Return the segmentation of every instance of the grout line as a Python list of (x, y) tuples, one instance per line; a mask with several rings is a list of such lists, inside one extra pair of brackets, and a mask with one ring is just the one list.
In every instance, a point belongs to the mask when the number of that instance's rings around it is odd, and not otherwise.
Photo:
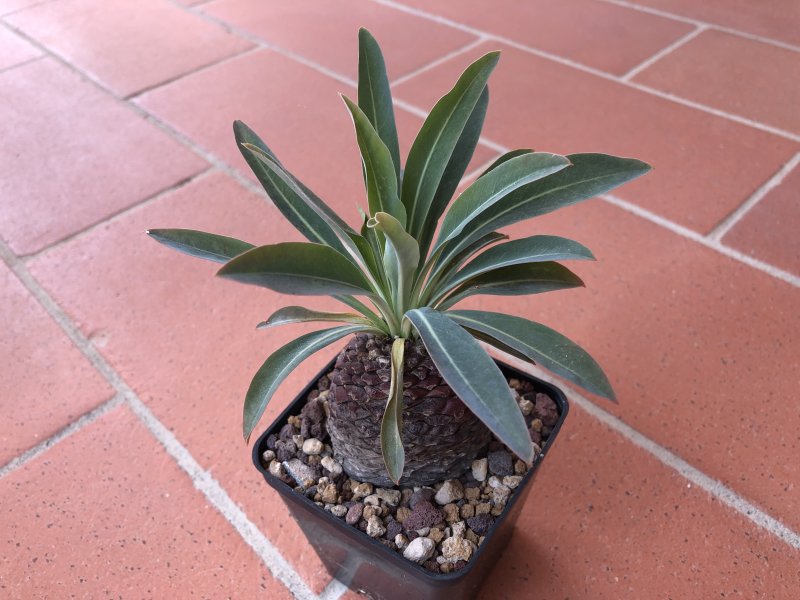
[(123, 403), (123, 396), (117, 392), (113, 397), (78, 418), (48, 438), (14, 458), (0, 468), (0, 479), (25, 465), (65, 439), (76, 433), (88, 425), (119, 406)]
[(215, 172), (214, 166), (208, 166), (207, 168), (195, 174), (185, 178), (133, 204), (123, 208), (116, 212), (105, 216), (99, 221), (87, 225), (79, 230), (72, 232), (68, 235), (32, 253), (18, 256), (23, 263), (29, 262), (50, 251), (67, 244), (75, 239), (91, 232), (103, 226), (114, 222), (140, 208), (188, 185), (201, 180)]
[(20, 67), (26, 66), (47, 57), (44, 55), (40, 55), (6, 67), (0, 69), (0, 74), (2, 74)]
[(349, 590), (348, 585), (335, 578), (333, 578), (320, 593), (318, 597), (319, 600), (337, 600)]
[(787, 131), (735, 114), (726, 112), (701, 103), (690, 100), (641, 84), (624, 80), (620, 77), (561, 56), (525, 45), (508, 38), (470, 27), (443, 17), (401, 4), (393, 0), (370, 0), (376, 3), (478, 36), (483, 36), (488, 40), (498, 42), (519, 50), (596, 76), (666, 100), (692, 108), (796, 142), (800, 143), (800, 135)]
[[(196, 67), (188, 71), (175, 75), (156, 83), (141, 88), (125, 94), (115, 95), (119, 99), (125, 102), (132, 101), (152, 91), (175, 82), (183, 78), (220, 66), (258, 51), (260, 49), (256, 44), (240, 51), (211, 62)], [(237, 37), (233, 32), (226, 32)], [(251, 44), (253, 43), (248, 40), (243, 40)]]
[(766, 44), (772, 45), (783, 49), (795, 52), (800, 52), (800, 46), (741, 30), (689, 17), (650, 7), (644, 6), (624, 0), (600, 0), (600, 1), (637, 11), (697, 26), (715, 30)]
[(483, 36), (479, 36), (474, 40), (461, 48), (450, 52), (417, 69), (395, 79), (389, 86), (393, 88), (423, 73), (428, 71), (445, 62), (469, 51), (483, 43), (487, 39)]
[(706, 237), (711, 241), (716, 242), (720, 242), (725, 235), (757, 204), (772, 190), (783, 182), (783, 181), (800, 162), (800, 151), (796, 155), (785, 164), (747, 200), (732, 213), (715, 227)]
[(262, 561), (274, 578), (281, 582), (298, 600), (318, 600), (316, 596), (291, 565), (230, 497), (221, 485), (203, 468), (170, 430), (162, 424), (80, 330), (71, 319), (30, 273), (4, 243), (0, 241), (0, 256), (21, 282), (89, 361), (117, 392), (115, 400), (128, 406), (189, 477), (194, 485), (234, 528)]
[(680, 236), (698, 243), (731, 258), (783, 281), (795, 287), (800, 287), (800, 277), (726, 246), (719, 242), (708, 238), (690, 229), (669, 220), (639, 206), (609, 194), (605, 194), (598, 197), (611, 204), (657, 225), (667, 229)]
[(708, 29), (707, 27), (702, 25), (697, 27), (671, 44), (667, 46), (644, 61), (630, 70), (620, 78), (623, 81), (628, 82), (635, 76), (671, 53), (689, 42)]
[(709, 476), (668, 449), (649, 438), (590, 400), (547, 372), (515, 357), (492, 348), (492, 352), (502, 354), (503, 360), (524, 371), (556, 385), (566, 393), (572, 403), (597, 420), (678, 473), (693, 484), (701, 488), (721, 502), (794, 548), (800, 549), (800, 534), (747, 500), (722, 482)]

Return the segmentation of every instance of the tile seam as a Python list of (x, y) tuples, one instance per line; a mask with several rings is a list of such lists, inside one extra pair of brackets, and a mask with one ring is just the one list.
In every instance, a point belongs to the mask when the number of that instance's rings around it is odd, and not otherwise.
[(124, 403), (122, 395), (115, 391), (113, 396), (69, 423), (64, 427), (49, 437), (23, 452), (0, 467), (0, 479), (21, 468), (51, 448), (84, 428)]
[(648, 14), (664, 18), (697, 26), (704, 26), (708, 28), (751, 40), (759, 42), (795, 52), (800, 52), (800, 46), (775, 39), (714, 23), (650, 7), (644, 6), (624, 0), (598, 0), (602, 2), (615, 5)]
[(800, 277), (760, 260), (754, 258), (721, 243), (710, 239), (695, 231), (673, 222), (637, 205), (610, 194), (597, 196), (607, 202), (638, 217), (669, 230), (678, 235), (688, 239), (753, 268), (796, 287), (800, 287)]
[(749, 213), (769, 192), (778, 187), (800, 162), (800, 151), (787, 162), (769, 179), (761, 186), (757, 189), (755, 193), (723, 220), (710, 232), (706, 236), (710, 241), (720, 243), (723, 237)]
[(580, 409), (630, 442), (655, 458), (664, 465), (676, 472), (686, 480), (702, 489), (728, 507), (793, 548), (800, 550), (800, 533), (795, 531), (748, 500), (720, 481), (708, 475), (687, 461), (597, 405), (561, 380), (538, 368), (513, 356), (491, 348), (490, 353), (501, 355), (503, 360), (524, 371), (559, 387), (565, 392), (573, 405), (577, 405)]
[(150, 410), (55, 301), (4, 243), (0, 241), (0, 257), (14, 273), (28, 291), (39, 303), (73, 343), (112, 387), (116, 392), (115, 398), (119, 398), (118, 403), (129, 407), (182, 470), (186, 473), (194, 486), (220, 514), (239, 534), (244, 542), (252, 549), (273, 577), (287, 589), (297, 600), (318, 600), (318, 596), (312, 592), (306, 583), (279, 551), (231, 498), (218, 481), (198, 463), (188, 450), (177, 438)]
[(612, 74), (561, 56), (526, 45), (506, 37), (483, 31), (443, 17), (401, 4), (393, 0), (370, 0), (376, 3), (423, 18), (475, 35), (482, 35), (488, 40), (495, 41), (535, 56), (543, 58), (601, 78), (677, 104), (683, 105), (709, 114), (800, 143), (800, 135), (735, 114), (731, 113), (648, 86), (631, 81), (625, 81), (620, 77)]
[(0, 74), (2, 74), (13, 70), (17, 68), (23, 67), (38, 61), (46, 57), (44, 55), (40, 55), (6, 67), (0, 69)]
[(160, 199), (165, 196), (186, 186), (201, 180), (215, 172), (215, 167), (209, 165), (208, 167), (161, 190), (113, 213), (105, 216), (101, 220), (93, 222), (38, 250), (27, 254), (16, 255), (19, 260), (26, 263), (37, 258), (103, 226), (112, 223), (145, 206)]
[(486, 41), (483, 36), (478, 36), (474, 40), (460, 48), (452, 51), (433, 60), (410, 72), (398, 77), (391, 82), (390, 87), (394, 87), (410, 80), (417, 76), (430, 70), (441, 64), (459, 56), (471, 50)]
[(708, 29), (706, 26), (696, 26), (693, 30), (682, 36), (669, 45), (665, 47), (631, 69), (621, 77), (622, 81), (628, 82), (643, 71), (691, 41)]

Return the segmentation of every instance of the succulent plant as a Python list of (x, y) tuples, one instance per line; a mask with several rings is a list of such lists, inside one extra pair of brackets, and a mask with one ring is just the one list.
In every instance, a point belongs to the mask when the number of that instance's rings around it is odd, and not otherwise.
[(650, 167), (641, 161), (600, 154), (561, 155), (520, 149), (502, 155), (452, 201), (478, 142), (488, 103), (487, 81), (500, 55), (491, 51), (470, 65), (428, 114), (402, 169), (391, 94), (383, 58), (376, 40), (363, 28), (359, 33), (358, 102), (342, 97), (354, 124), (361, 157), (368, 213), (362, 213), (359, 228), (352, 228), (285, 168), (262, 140), (242, 122), (234, 122), (236, 145), (275, 205), (309, 241), (257, 246), (229, 237), (185, 229), (155, 229), (148, 232), (155, 239), (186, 254), (223, 263), (218, 276), (294, 295), (330, 295), (352, 310), (334, 314), (295, 306), (283, 307), (257, 326), (264, 328), (309, 321), (336, 322), (343, 324), (303, 335), (272, 353), (256, 374), (245, 397), (243, 431), (247, 440), (281, 381), (309, 355), (347, 336), (353, 337), (338, 359), (332, 379), (329, 427), (335, 453), (349, 474), (364, 480), (421, 483), (458, 474), (487, 440), (490, 430), (517, 455), (530, 463), (534, 452), (529, 433), (505, 377), (479, 341), (541, 366), (593, 393), (614, 400), (613, 389), (598, 364), (575, 343), (546, 326), (521, 317), (486, 311), (453, 309), (458, 302), (475, 294), (506, 295), (532, 294), (583, 286), (581, 279), (557, 260), (593, 260), (592, 252), (576, 241), (541, 234), (510, 241), (501, 228), (601, 194), (647, 172)]

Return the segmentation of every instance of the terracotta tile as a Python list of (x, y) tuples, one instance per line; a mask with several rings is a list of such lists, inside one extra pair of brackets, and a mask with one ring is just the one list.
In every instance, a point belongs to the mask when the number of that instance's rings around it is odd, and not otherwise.
[(0, 70), (4, 70), (25, 62), (29, 61), (42, 55), (41, 51), (19, 36), (6, 28), (0, 26)]
[(774, 0), (770, 2), (751, 2), (747, 0), (705, 0), (701, 2), (690, 0), (638, 0), (637, 4), (648, 6), (687, 17), (707, 21), (712, 23), (796, 45), (800, 44), (800, 13), (794, 0)]
[[(297, 303), (332, 308), (336, 302), (288, 297), (214, 278), (215, 265), (181, 256), (147, 239), (143, 232), (151, 227), (183, 227), (214, 231), (260, 244), (302, 239), (271, 204), (245, 190), (224, 175), (214, 173), (132, 211), (31, 261), (33, 272), (58, 299), (86, 332), (104, 337), (103, 354), (204, 467), (208, 469), (317, 592), (329, 581), (322, 565), (277, 496), (251, 465), (250, 451), (241, 438), (241, 414), (243, 398), (253, 374), (270, 353), (304, 331), (301, 326), (266, 332), (255, 330), (255, 325), (278, 307)], [(281, 389), (269, 411), (273, 418), (336, 349), (312, 358)], [(88, 292), (85, 281), (101, 276), (105, 284)], [(73, 265), (72, 277), (64, 277), (67, 262)]]
[(510, 0), (488, 3), (477, 0), (455, 3), (444, 0), (411, 0), (404, 3), (495, 35), (502, 36), (522, 44), (561, 56), (598, 69), (621, 75), (692, 30), (690, 25), (611, 4), (589, 0), (562, 0), (557, 3), (540, 0), (517, 2)]
[(677, 474), (579, 410), (573, 410), (538, 477), (508, 547), (478, 596), (482, 600), (501, 598), (582, 598), (603, 599), (638, 598), (762, 598), (790, 600), (800, 585), (799, 552), (759, 528)]
[(787, 271), (800, 275), (800, 236), (796, 235), (800, 228), (800, 169), (795, 168), (778, 187), (772, 190), (753, 207), (729, 232), (723, 239), (723, 243)]
[(203, 161), (87, 82), (49, 58), (0, 73), (0, 86), (5, 100), (0, 106), (0, 194), (0, 233), (18, 255), (31, 253), (135, 203), (196, 173), (203, 168)]
[(486, 43), (467, 56), (461, 56), (396, 87), (396, 97), (425, 106), (432, 102), (437, 81), (451, 79), (479, 54), (499, 47), (504, 53), (490, 82), (492, 95), (485, 132), (487, 137), (508, 147), (534, 147), (540, 150), (571, 153), (599, 151), (643, 159), (656, 167), (653, 172), (619, 191), (618, 195), (681, 224), (704, 233), (743, 202), (797, 150), (797, 144), (725, 119), (713, 116), (517, 50)]
[(47, 439), (79, 417), (113, 396), (113, 391), (6, 266), (0, 263), (0, 303), (3, 307), (0, 317), (0, 327), (4, 333), (0, 341), (0, 350), (4, 359), (0, 364), (0, 405), (4, 423), (0, 437), (0, 464), (5, 464), (26, 450)]
[[(359, 156), (351, 119), (338, 94), (343, 92), (354, 99), (356, 90), (274, 52), (266, 50), (250, 54), (194, 74), (137, 98), (139, 104), (255, 180), (235, 145), (231, 125), (236, 118), (242, 120), (259, 133), (287, 167), (347, 218), (357, 218), (356, 203), (365, 204)], [(422, 121), (405, 111), (396, 110), (402, 156), (404, 160)], [(471, 169), (485, 162), (495, 154), (482, 146), (476, 151)], [(444, 93), (446, 86), (436, 85)]]
[(263, 39), (268, 43), (305, 57), (354, 80), (357, 76), (358, 48), (358, 30), (361, 26), (369, 29), (379, 42), (387, 59), (387, 67), (391, 77), (395, 78), (411, 72), (444, 55), (470, 43), (475, 37), (455, 29), (404, 13), (378, 3), (355, 0), (340, 0), (334, 3), (320, 3), (309, 1), (284, 2), (277, 0), (254, 2), (247, 0), (219, 0), (202, 6), (202, 10)]
[(768, 44), (713, 30), (708, 30), (660, 60), (637, 76), (636, 81), (689, 99), (795, 133), (800, 132), (800, 62), (800, 54)]
[(513, 239), (535, 232), (564, 236), (588, 245), (599, 262), (568, 265), (585, 280), (587, 288), (527, 297), (479, 297), (463, 305), (518, 314), (554, 327), (589, 351), (605, 369), (619, 397), (618, 407), (602, 399), (597, 402), (646, 435), (758, 504), (797, 531), (800, 527), (800, 466), (793, 458), (800, 450), (795, 402), (797, 381), (800, 376), (800, 338), (794, 334), (800, 324), (797, 288), (596, 199), (511, 228)]
[(133, 4), (124, 0), (71, 0), (44, 4), (9, 17), (8, 21), (120, 95), (126, 96), (175, 78), (201, 67), (238, 53), (251, 47), (250, 43), (169, 3), (158, 0), (141, 0)]
[(201, 495), (154, 438), (126, 408), (119, 408), (52, 448), (40, 458), (6, 477), (0, 489), (3, 516), (0, 537), (4, 550), (0, 568), (0, 585), (8, 598), (58, 597), (176, 597), (188, 594), (203, 597), (250, 597), (291, 598), (287, 590), (271, 577), (267, 569), (230, 524)]

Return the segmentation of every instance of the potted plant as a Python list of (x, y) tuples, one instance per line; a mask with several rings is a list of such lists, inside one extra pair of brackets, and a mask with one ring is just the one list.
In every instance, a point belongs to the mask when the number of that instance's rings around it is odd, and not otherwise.
[(599, 366), (583, 349), (552, 329), (521, 317), (494, 312), (454, 309), (459, 301), (476, 294), (521, 295), (583, 286), (579, 277), (556, 260), (593, 260), (592, 252), (576, 241), (541, 234), (510, 241), (499, 229), (603, 193), (649, 171), (641, 161), (599, 154), (566, 155), (515, 149), (499, 158), (456, 198), (452, 199), (476, 148), (488, 103), (487, 81), (500, 56), (494, 51), (476, 60), (429, 112), (402, 169), (390, 90), (380, 47), (364, 28), (359, 33), (358, 102), (342, 97), (352, 118), (361, 155), (368, 207), (354, 229), (280, 163), (268, 146), (242, 122), (233, 123), (237, 147), (278, 209), (309, 241), (258, 246), (229, 237), (186, 229), (154, 229), (147, 233), (168, 246), (194, 256), (222, 263), (218, 276), (294, 295), (330, 295), (351, 309), (335, 314), (291, 306), (278, 310), (258, 327), (313, 321), (343, 323), (300, 336), (268, 357), (253, 379), (244, 401), (243, 434), (248, 440), (280, 382), (310, 354), (347, 337), (347, 345), (261, 437), (254, 450), (254, 459), (269, 483), (279, 490), (331, 572), (376, 597), (441, 597), (455, 593), (470, 596), (502, 547), (543, 455), (566, 416), (567, 401), (559, 390), (494, 361), (479, 342), (542, 366), (593, 393), (614, 400), (613, 390)]

